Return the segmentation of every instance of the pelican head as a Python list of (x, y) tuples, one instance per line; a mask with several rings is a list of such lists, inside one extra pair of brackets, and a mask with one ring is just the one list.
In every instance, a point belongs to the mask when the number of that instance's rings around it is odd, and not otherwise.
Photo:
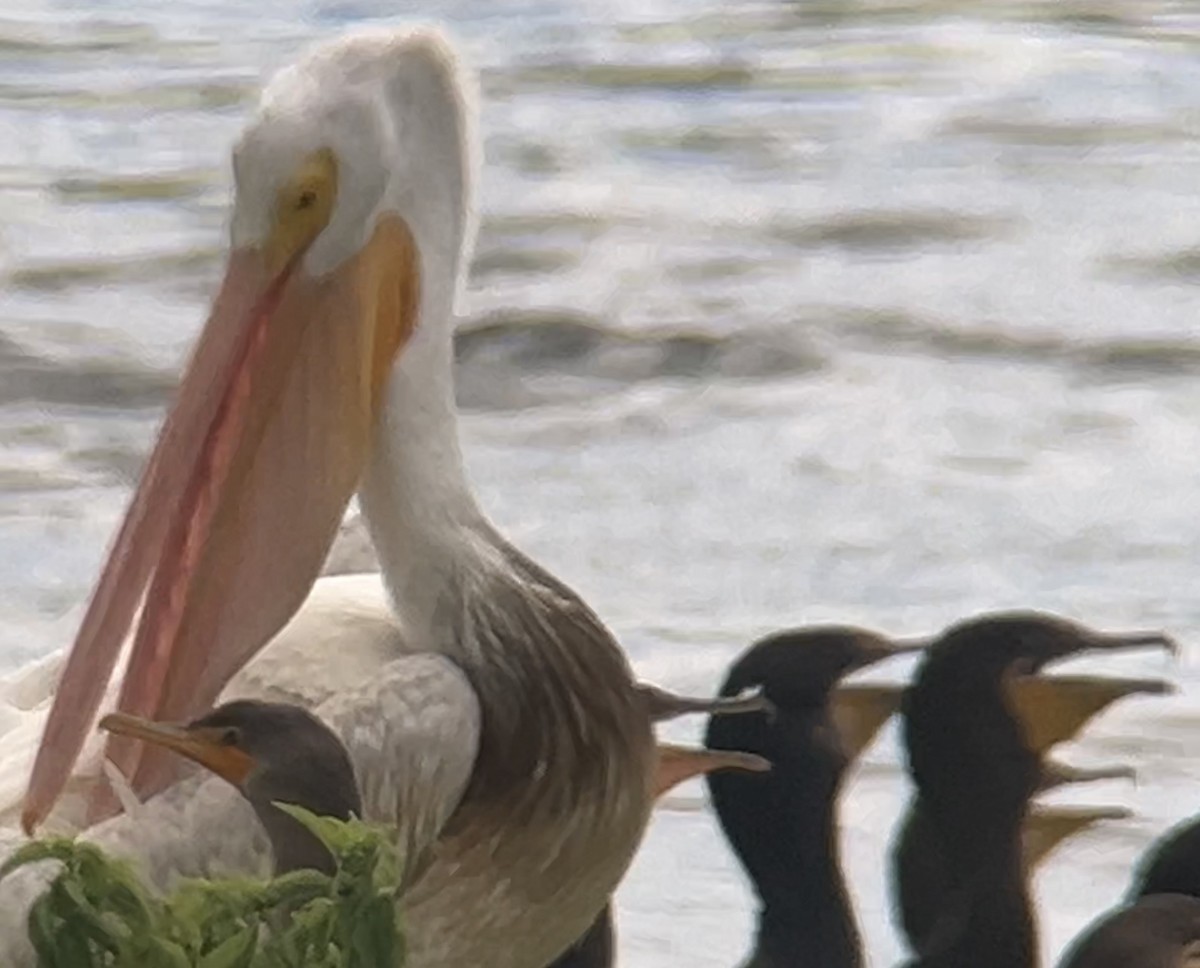
[[(475, 140), (472, 97), (448, 43), (431, 29), (359, 33), (321, 46), (274, 77), (233, 151), (234, 192), (227, 266), (210, 314), (90, 602), (55, 696), (24, 803), (23, 824), (29, 831), (46, 817), (73, 769), (127, 639), (131, 639), (117, 710), (160, 721), (189, 721), (213, 704), (225, 684), (295, 613), (314, 584), (351, 496), (360, 490), (366, 509), (387, 499), (403, 511), (436, 491), (438, 509), (474, 507), (462, 479), (451, 380), (453, 306), (474, 234), (470, 187)], [(170, 759), (123, 736), (111, 736), (107, 753), (144, 796), (169, 782)]]

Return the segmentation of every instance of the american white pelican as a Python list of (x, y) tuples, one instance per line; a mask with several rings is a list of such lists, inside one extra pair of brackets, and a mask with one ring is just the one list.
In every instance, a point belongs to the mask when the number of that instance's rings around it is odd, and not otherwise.
[[(360, 779), (367, 818), (395, 823), (416, 878), (405, 904), (410, 966), (541, 968), (588, 927), (620, 880), (642, 835), (655, 793), (654, 701), (636, 687), (625, 657), (598, 619), (573, 592), (508, 544), (479, 508), (463, 473), (451, 377), (452, 319), (476, 229), (469, 187), (477, 164), (471, 101), (450, 46), (433, 30), (361, 33), (319, 46), (271, 81), (233, 153), (235, 184), (229, 261), (219, 294), (55, 689), (53, 662), (6, 683), (11, 697), (25, 703), (54, 691), (21, 812), (22, 823), (99, 821), (87, 836), (136, 861), (160, 884), (173, 875), (262, 868), (270, 853), (242, 798), (221, 780), (196, 774), (179, 783), (181, 759), (127, 737), (111, 736), (106, 753), (145, 804), (124, 816), (99, 771), (98, 713), (108, 708), (157, 720), (187, 721), (223, 698), (287, 699), (338, 723)], [(357, 490), (384, 575), (316, 580), (348, 502)], [(0, 964), (29, 963), (22, 912), (45, 876), (36, 872), (0, 885)], [(5, 738), (4, 779), (23, 783), (39, 725), (35, 715)], [(8, 789), (6, 803), (14, 816), (19, 791)]]

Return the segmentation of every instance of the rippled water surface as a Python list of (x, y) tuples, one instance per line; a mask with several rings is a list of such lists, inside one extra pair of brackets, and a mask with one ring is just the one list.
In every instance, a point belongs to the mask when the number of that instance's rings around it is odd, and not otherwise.
[[(0, 12), (0, 654), (9, 668), (66, 642), (219, 269), (228, 192), (227, 152), (262, 78), (309, 42), (350, 25), (436, 15), (452, 28), (483, 77), (483, 227), (460, 345), (459, 386), (471, 467), (490, 511), (521, 543), (582, 591), (621, 636), (640, 672), (675, 688), (711, 689), (740, 646), (774, 626), (837, 618), (905, 633), (931, 631), (974, 610), (1040, 606), (1112, 626), (1164, 625), (1188, 642), (1200, 641), (1200, 526), (1194, 513), (1200, 458), (1200, 344), (1195, 321), (1200, 255), (1200, 3), (1189, 0), (719, 3), (714, 0), (447, 0), (439, 5), (369, 1), (28, 2)], [(1136, 816), (1098, 828), (1054, 855), (1037, 880), (1045, 950), (1053, 952), (1126, 888), (1128, 864), (1163, 826), (1200, 806), (1195, 674), (1187, 655), (1177, 667), (1153, 657), (1109, 662), (1109, 668), (1175, 677), (1181, 693), (1111, 710), (1070, 753), (1074, 762), (1137, 761), (1140, 783), (1091, 786), (1086, 801), (1129, 805)], [(692, 785), (658, 819), (619, 899), (623, 964), (731, 966), (746, 949), (752, 906), (743, 881)], [(883, 854), (906, 795), (893, 728), (867, 754), (845, 795), (847, 864), (874, 965), (893, 965), (902, 951), (888, 922)]]

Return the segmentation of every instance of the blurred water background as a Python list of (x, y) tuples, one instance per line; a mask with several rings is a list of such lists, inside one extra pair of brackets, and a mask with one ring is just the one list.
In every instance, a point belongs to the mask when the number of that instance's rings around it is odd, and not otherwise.
[[(1041, 606), (1107, 626), (1160, 626), (1200, 641), (1200, 526), (1195, 511), (1200, 455), (1200, 338), (1195, 321), (1200, 263), (1200, 3), (1193, 0), (894, 0), (527, 0), (255, 0), (6, 2), (0, 16), (0, 667), (9, 669), (66, 643), (219, 272), (230, 181), (226, 154), (261, 81), (309, 42), (355, 25), (435, 17), (452, 29), (483, 79), (483, 223), (460, 340), (459, 383), (469, 464), (489, 510), (519, 543), (580, 590), (621, 637), (641, 674), (678, 689), (713, 689), (731, 657), (755, 636), (778, 626), (833, 619), (917, 634), (986, 608)], [(1069, 754), (1074, 763), (1137, 762), (1139, 784), (1098, 784), (1073, 799), (1131, 806), (1137, 814), (1083, 836), (1051, 858), (1036, 882), (1045, 949), (1050, 954), (1126, 889), (1129, 863), (1166, 824), (1200, 807), (1199, 680), (1187, 655), (1177, 666), (1151, 656), (1074, 664), (1176, 678), (1180, 695), (1114, 709)], [(620, 896), (621, 962), (630, 968), (733, 965), (747, 948), (753, 903), (693, 783), (658, 818)], [(893, 965), (902, 952), (888, 919), (885, 852), (906, 793), (893, 726), (869, 752), (846, 788), (845, 860), (874, 966)], [(669, 735), (691, 740), (698, 724), (682, 723)], [(903, 678), (900, 661), (871, 677)]]

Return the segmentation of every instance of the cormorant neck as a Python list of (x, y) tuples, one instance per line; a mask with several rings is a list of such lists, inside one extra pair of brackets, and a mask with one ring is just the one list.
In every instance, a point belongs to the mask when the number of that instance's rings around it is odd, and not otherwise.
[(818, 825), (806, 850), (789, 852), (792, 872), (786, 883), (782, 876), (760, 878), (755, 885), (761, 904), (758, 916), (755, 957), (776, 968), (857, 968), (861, 963), (861, 944), (838, 858), (836, 822), (830, 809), (828, 816), (819, 817), (814, 813), (809, 819)]
[(1018, 853), (1002, 858), (992, 867), (979, 869), (948, 901), (924, 955), (912, 963), (912, 968), (961, 968), (964, 964), (977, 968), (1039, 968), (1039, 958), (1036, 925), (1025, 887), (1022, 863)]
[(742, 750), (762, 755), (772, 763), (772, 770), (765, 774), (716, 773), (706, 777), (722, 829), (754, 885), (760, 901), (756, 950), (750, 963), (785, 968), (857, 968), (861, 963), (860, 942), (840, 865), (838, 846), (837, 802), (846, 761), (824, 709), (804, 712), (779, 711), (771, 724), (761, 713), (711, 718), (706, 743), (712, 749)]
[(749, 964), (785, 968), (856, 968), (862, 963), (860, 938), (852, 917), (840, 872), (834, 864), (834, 869), (821, 878), (815, 868), (809, 878), (814, 893), (767, 900), (758, 913), (755, 947)]
[(275, 860), (275, 871), (277, 875), (297, 870), (313, 869), (331, 876), (336, 872), (336, 865), (333, 857), (325, 845), (300, 822), (271, 804), (252, 804), (271, 842)]
[(338, 743), (339, 752), (344, 754), (336, 760), (323, 758), (318, 746), (311, 746), (307, 771), (274, 777), (269, 773), (253, 774), (241, 791), (253, 807), (269, 838), (275, 858), (276, 874), (300, 869), (313, 869), (332, 875), (336, 867), (334, 859), (324, 844), (301, 822), (275, 804), (294, 804), (320, 817), (329, 817), (345, 822), (353, 816), (362, 816), (361, 798), (352, 765)]

